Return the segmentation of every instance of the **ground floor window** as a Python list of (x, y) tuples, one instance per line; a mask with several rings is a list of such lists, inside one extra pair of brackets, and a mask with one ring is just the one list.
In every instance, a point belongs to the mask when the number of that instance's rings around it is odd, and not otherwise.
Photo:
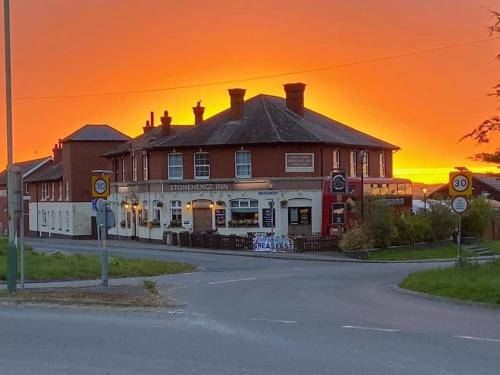
[(311, 223), (311, 207), (290, 207), (288, 212), (289, 224), (294, 225), (310, 225)]
[(182, 202), (177, 200), (170, 202), (171, 212), (171, 216), (170, 227), (181, 227), (182, 225)]
[(66, 211), (66, 231), (69, 231), (70, 225), (70, 216), (69, 211)]
[(62, 230), (63, 222), (62, 215), (62, 211), (59, 210), (58, 214), (58, 218), (59, 230)]
[(236, 200), (230, 200), (230, 217), (229, 226), (234, 227), (259, 227), (259, 216), (258, 201), (250, 199), (238, 199)]

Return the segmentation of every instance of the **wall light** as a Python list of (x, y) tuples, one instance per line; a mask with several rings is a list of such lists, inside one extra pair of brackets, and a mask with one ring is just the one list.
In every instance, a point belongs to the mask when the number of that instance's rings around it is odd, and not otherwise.
[(211, 208), (215, 207), (214, 206), (213, 200), (211, 203), (210, 201), (209, 207)]
[(191, 202), (187, 202), (186, 204), (186, 208), (189, 209), (191, 208)]

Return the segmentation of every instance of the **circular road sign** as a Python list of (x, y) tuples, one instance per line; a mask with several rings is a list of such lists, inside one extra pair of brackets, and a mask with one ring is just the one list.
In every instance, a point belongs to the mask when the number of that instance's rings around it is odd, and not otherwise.
[(101, 178), (97, 178), (95, 181), (94, 185), (94, 189), (96, 193), (100, 195), (105, 193), (107, 190), (107, 182), (105, 179)]
[(469, 180), (466, 175), (460, 174), (458, 174), (453, 177), (452, 182), (452, 186), (455, 191), (459, 192), (463, 192), (467, 190), (469, 186)]
[(458, 213), (462, 213), (467, 209), (468, 203), (467, 199), (463, 197), (459, 196), (456, 197), (452, 199), (452, 208), (454, 212)]

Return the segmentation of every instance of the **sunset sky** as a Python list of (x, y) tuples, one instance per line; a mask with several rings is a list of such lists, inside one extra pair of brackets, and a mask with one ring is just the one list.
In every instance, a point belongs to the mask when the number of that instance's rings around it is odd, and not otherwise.
[[(458, 143), (459, 138), (497, 110), (498, 103), (486, 94), (500, 77), (500, 62), (493, 57), (500, 52), (500, 39), (426, 54), (335, 69), (257, 80), (174, 90), (60, 98), (65, 96), (166, 88), (248, 78), (353, 62), (487, 38), (490, 19), (488, 7), (500, 10), (500, 0), (401, 0), (397, 1), (377, 0), (181, 0), (11, 0), (12, 53), (13, 75), (15, 159), (19, 161), (49, 155), (54, 142), (87, 123), (107, 123), (132, 136), (139, 134), (152, 109), (159, 115), (167, 108), (175, 124), (193, 124), (192, 106), (201, 98), (208, 117), (229, 106), (228, 87), (247, 88), (246, 98), (262, 93), (284, 96), (283, 83), (300, 81), (307, 84), (305, 99), (307, 107), (401, 147), (395, 156), (395, 175), (425, 182), (445, 181), (449, 170), (458, 165), (465, 165), (476, 171), (495, 170), (494, 166), (473, 162), (467, 158), (473, 153), (491, 151), (500, 144), (500, 137), (496, 136), (488, 146), (475, 146), (472, 141)], [(4, 103), (0, 111), (0, 166), (6, 164)], [(1, 40), (1, 97), (4, 93), (3, 34)]]

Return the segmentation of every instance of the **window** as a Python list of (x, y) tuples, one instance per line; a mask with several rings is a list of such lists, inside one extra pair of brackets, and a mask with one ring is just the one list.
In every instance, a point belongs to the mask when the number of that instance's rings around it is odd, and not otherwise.
[(194, 174), (195, 179), (209, 179), (210, 175), (210, 169), (209, 156), (207, 152), (197, 152), (199, 153), (195, 153), (194, 157), (195, 175)]
[(55, 229), (55, 212), (53, 209), (51, 212), (51, 229)]
[(28, 194), (29, 196), (29, 185), (27, 182), (25, 185), (25, 194)]
[(42, 182), (41, 187), (41, 199), (42, 201), (45, 200), (45, 182)]
[(63, 198), (63, 185), (62, 181), (59, 181), (58, 184), (58, 192), (59, 190), (58, 200), (60, 200), (60, 202)]
[(69, 201), (70, 199), (70, 184), (68, 180), (67, 180), (65, 184), (66, 186), (65, 185), (66, 191), (66, 200)]
[(59, 230), (62, 230), (62, 224), (63, 226), (62, 220), (63, 222), (62, 217), (62, 211), (59, 210), (58, 213), (58, 224), (59, 224), (58, 226)]
[(367, 152), (362, 152), (361, 169), (362, 169), (363, 177), (368, 177), (369, 173), (369, 153)]
[(69, 211), (66, 211), (66, 231), (69, 231), (70, 225), (70, 216)]
[(335, 169), (339, 169), (340, 167), (340, 151), (338, 150), (333, 150), (332, 157), (332, 168)]
[(41, 224), (42, 226), (46, 226), (47, 224), (47, 211), (45, 210), (41, 210)]
[(126, 171), (125, 164), (126, 166), (125, 160), (126, 159), (122, 157), (121, 162), (121, 167), (122, 165), (121, 172), (121, 176), (122, 182), (125, 182), (126, 178)]
[(51, 184), (51, 200), (55, 200), (55, 184), (53, 181)]
[(248, 151), (237, 151), (235, 154), (235, 174), (236, 178), (251, 178), (251, 153)]
[(292, 207), (288, 209), (289, 211), (288, 219), (290, 225), (310, 225), (311, 223), (311, 207)]
[(356, 177), (357, 173), (357, 155), (356, 151), (351, 151), (350, 154), (350, 163), (349, 176), (352, 177)]
[(386, 177), (386, 166), (385, 153), (383, 152), (382, 151), (379, 155), (379, 176), (382, 177)]
[(230, 218), (229, 226), (234, 227), (259, 227), (259, 218), (258, 201), (250, 199), (237, 199), (230, 201)]
[(168, 179), (173, 180), (182, 180), (183, 178), (183, 155), (178, 153), (173, 153), (168, 155)]
[(135, 156), (132, 156), (132, 179), (133, 181), (137, 181), (137, 160)]
[(143, 174), (143, 180), (145, 181), (149, 180), (149, 158), (147, 154), (145, 154), (142, 156)]
[(182, 225), (182, 205), (181, 201), (171, 201), (171, 221), (169, 226), (172, 227), (181, 227)]
[(149, 220), (149, 214), (148, 205), (148, 201), (146, 200), (144, 200), (142, 205), (142, 209), (140, 212), (140, 225), (141, 225), (145, 226)]

